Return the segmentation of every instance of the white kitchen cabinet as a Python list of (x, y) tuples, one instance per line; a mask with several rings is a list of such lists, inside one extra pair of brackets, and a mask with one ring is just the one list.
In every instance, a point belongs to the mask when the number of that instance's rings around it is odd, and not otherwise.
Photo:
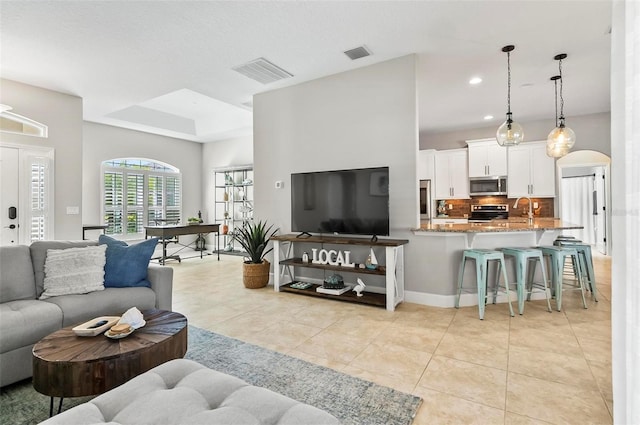
[(467, 140), (468, 149), (469, 177), (503, 176), (507, 176), (507, 148), (500, 146), (494, 137), (490, 139)]
[(418, 180), (434, 180), (434, 172), (435, 150), (431, 149), (427, 150), (419, 150), (418, 155), (417, 174)]
[(468, 172), (467, 149), (451, 149), (453, 150), (437, 151), (435, 154), (435, 199), (469, 199), (468, 179), (469, 180)]
[(546, 155), (546, 141), (525, 143), (508, 148), (508, 197), (512, 198), (524, 196), (535, 197), (555, 197), (555, 159)]

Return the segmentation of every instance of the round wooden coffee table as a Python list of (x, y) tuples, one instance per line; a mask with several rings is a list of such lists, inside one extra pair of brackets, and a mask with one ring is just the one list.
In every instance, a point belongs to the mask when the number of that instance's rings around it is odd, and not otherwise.
[(34, 345), (33, 352), (33, 385), (36, 391), (51, 397), (50, 416), (53, 412), (53, 397), (60, 397), (60, 411), (63, 398), (95, 395), (103, 393), (154, 367), (170, 360), (184, 357), (187, 349), (187, 319), (179, 313), (160, 310), (142, 310), (146, 325), (124, 338), (116, 340), (108, 338), (101, 334), (94, 337), (79, 337), (72, 330), (73, 326), (61, 329), (47, 336)]

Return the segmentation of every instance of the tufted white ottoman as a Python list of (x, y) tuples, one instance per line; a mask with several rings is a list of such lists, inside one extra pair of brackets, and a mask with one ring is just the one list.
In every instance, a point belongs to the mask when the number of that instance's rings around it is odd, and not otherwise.
[(207, 368), (191, 360), (177, 359), (160, 365), (105, 393), (88, 402), (61, 413), (41, 423), (45, 425), (65, 425), (100, 424), (118, 425), (205, 424), (275, 424), (283, 425), (318, 424), (339, 424), (338, 420), (328, 413), (312, 406), (299, 402), (264, 388), (253, 386), (237, 378)]

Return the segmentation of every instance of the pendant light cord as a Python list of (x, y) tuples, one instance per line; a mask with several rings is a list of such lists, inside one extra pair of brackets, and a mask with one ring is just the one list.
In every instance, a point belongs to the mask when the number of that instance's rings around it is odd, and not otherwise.
[(510, 98), (511, 78), (510, 59), (510, 52), (507, 52), (508, 73), (508, 92), (507, 96), (508, 110), (508, 114), (511, 114), (510, 105)]
[(563, 106), (564, 108), (563, 89), (562, 66), (562, 59), (559, 59), (558, 66), (559, 64), (560, 85), (560, 120), (564, 122)]
[(559, 124), (558, 119), (558, 94), (557, 79), (555, 79), (554, 81), (555, 95), (555, 99), (554, 97), (555, 103), (555, 118), (556, 128)]

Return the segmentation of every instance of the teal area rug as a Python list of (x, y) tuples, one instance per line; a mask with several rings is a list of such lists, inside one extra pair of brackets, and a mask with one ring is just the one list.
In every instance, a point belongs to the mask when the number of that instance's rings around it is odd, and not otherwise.
[[(345, 425), (407, 425), (411, 423), (421, 402), (420, 398), (385, 387), (267, 349), (195, 327), (189, 326), (188, 351), (185, 357), (196, 361), (208, 367), (240, 378), (253, 385), (264, 387), (284, 395), (327, 411), (335, 416)], [(0, 424), (36, 424), (48, 417), (49, 398), (36, 392), (31, 385), (31, 381), (27, 380), (2, 388), (0, 396)], [(91, 398), (65, 399), (63, 408), (66, 410)]]
[(189, 331), (189, 349), (186, 357), (194, 360), (208, 367), (240, 378), (251, 384), (264, 387), (299, 401), (315, 406), (332, 414), (340, 420), (343, 425), (407, 425), (411, 423), (421, 402), (419, 397), (407, 394), (338, 372), (332, 369), (317, 365), (264, 348), (190, 326)]

